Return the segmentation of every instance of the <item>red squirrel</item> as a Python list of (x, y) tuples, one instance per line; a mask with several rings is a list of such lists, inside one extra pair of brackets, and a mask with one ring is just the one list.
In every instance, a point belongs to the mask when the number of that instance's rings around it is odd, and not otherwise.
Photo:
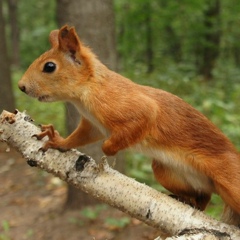
[(133, 149), (153, 158), (152, 167), (155, 176), (161, 185), (174, 194), (183, 199), (190, 200), (197, 209), (204, 210), (210, 199), (212, 192), (220, 195), (226, 204), (223, 216), (225, 223), (240, 225), (240, 155), (234, 146), (220, 130), (202, 114), (180, 98), (168, 92), (150, 87), (140, 85), (110, 70), (100, 62), (91, 50), (80, 41), (74, 27), (63, 26), (60, 30), (51, 31), (49, 38), (51, 45), (51, 49), (44, 53), (31, 64), (21, 79), (18, 84), (20, 90), (42, 102), (67, 101), (74, 104), (82, 116), (80, 123), (74, 132), (64, 139), (54, 129), (52, 125), (42, 126), (42, 133), (38, 134), (36, 138), (40, 139), (47, 135), (49, 139), (41, 149), (45, 151), (50, 148), (58, 149), (63, 151), (88, 144), (99, 140), (103, 140), (102, 149), (107, 156), (114, 155), (119, 151), (125, 149)]

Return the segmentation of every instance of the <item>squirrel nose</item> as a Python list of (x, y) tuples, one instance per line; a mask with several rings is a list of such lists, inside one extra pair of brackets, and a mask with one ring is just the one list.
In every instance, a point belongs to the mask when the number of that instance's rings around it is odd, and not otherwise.
[(19, 89), (23, 92), (26, 92), (26, 87), (23, 85), (19, 85)]

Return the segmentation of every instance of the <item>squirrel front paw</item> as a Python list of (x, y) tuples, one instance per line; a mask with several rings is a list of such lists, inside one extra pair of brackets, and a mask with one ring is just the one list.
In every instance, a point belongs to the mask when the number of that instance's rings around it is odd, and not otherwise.
[(64, 147), (64, 138), (62, 138), (58, 132), (54, 129), (53, 125), (49, 124), (51, 125), (40, 125), (41, 131), (41, 133), (37, 134), (35, 134), (31, 137), (36, 137), (38, 141), (39, 140), (43, 139), (46, 136), (48, 136), (49, 140), (38, 150), (45, 152), (50, 148), (54, 149), (58, 149), (59, 151), (64, 152), (70, 149), (68, 149)]

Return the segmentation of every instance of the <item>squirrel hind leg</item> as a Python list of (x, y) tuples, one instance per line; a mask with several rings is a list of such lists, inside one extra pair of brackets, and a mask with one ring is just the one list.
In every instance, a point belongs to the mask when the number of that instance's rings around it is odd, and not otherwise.
[(166, 166), (159, 161), (154, 159), (152, 162), (152, 167), (154, 175), (157, 181), (165, 188), (169, 191), (173, 193), (170, 196), (201, 211), (205, 210), (206, 207), (210, 200), (212, 194), (208, 193), (200, 192), (196, 191), (188, 184), (186, 182), (179, 174), (175, 172), (170, 168)]

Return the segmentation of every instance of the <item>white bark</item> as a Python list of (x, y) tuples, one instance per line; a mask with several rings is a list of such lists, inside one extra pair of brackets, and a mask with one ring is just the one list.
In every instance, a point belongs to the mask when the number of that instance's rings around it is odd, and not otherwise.
[(177, 236), (167, 239), (240, 239), (240, 231), (236, 228), (219, 222), (194, 209), (175, 200), (149, 187), (121, 174), (110, 167), (104, 157), (99, 165), (91, 158), (76, 150), (71, 150), (63, 153), (56, 150), (50, 149), (46, 152), (39, 151), (46, 138), (40, 141), (31, 136), (40, 132), (40, 129), (31, 123), (31, 118), (25, 113), (18, 112), (15, 114), (3, 111), (0, 117), (0, 139), (19, 151), (27, 161), (29, 165), (38, 167), (57, 176), (68, 183), (72, 184), (86, 192), (116, 208), (152, 226), (170, 234), (172, 236)]

